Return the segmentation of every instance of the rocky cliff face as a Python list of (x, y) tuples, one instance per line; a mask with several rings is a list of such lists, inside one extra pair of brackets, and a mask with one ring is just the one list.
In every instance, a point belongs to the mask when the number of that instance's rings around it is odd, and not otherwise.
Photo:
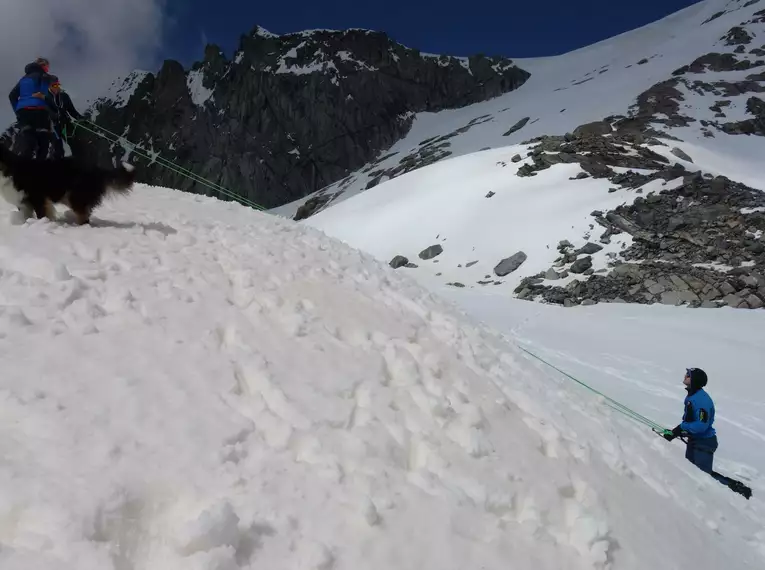
[[(479, 55), (468, 58), (426, 55), (392, 41), (386, 34), (361, 30), (307, 32), (278, 36), (257, 28), (241, 39), (240, 48), (230, 62), (216, 46), (208, 46), (204, 59), (187, 71), (176, 61), (166, 61), (158, 73), (136, 73), (115, 85), (112, 94), (96, 102), (91, 112), (96, 122), (111, 131), (268, 208), (300, 198), (338, 180), (369, 162), (408, 131), (415, 113), (461, 107), (517, 89), (530, 75), (507, 60)], [(145, 160), (140, 174), (144, 181), (209, 194), (206, 188)], [(128, 153), (130, 148), (111, 147), (91, 136), (88, 147), (98, 162), (109, 162)]]

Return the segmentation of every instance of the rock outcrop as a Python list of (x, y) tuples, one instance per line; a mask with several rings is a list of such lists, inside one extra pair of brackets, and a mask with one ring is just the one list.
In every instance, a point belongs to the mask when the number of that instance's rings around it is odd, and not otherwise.
[(429, 260), (434, 258), (443, 253), (443, 248), (440, 244), (436, 244), (430, 246), (423, 250), (418, 254), (421, 259), (425, 260)]
[[(576, 279), (564, 286), (545, 284), (542, 279), (552, 279), (545, 273), (525, 278), (515, 291), (522, 299), (538, 299), (567, 306), (605, 302), (658, 303), (708, 308), (723, 306), (758, 309), (765, 305), (765, 196), (762, 192), (723, 177), (709, 178), (697, 173), (686, 173), (683, 184), (676, 188), (637, 198), (633, 204), (621, 206), (607, 213), (593, 212), (594, 219), (610, 235), (626, 232), (632, 235), (632, 245), (621, 252), (621, 259), (613, 261), (608, 274), (593, 274), (585, 280)], [(592, 251), (587, 245), (570, 253), (570, 242), (561, 242), (559, 264), (561, 268), (570, 262), (569, 272), (584, 273), (591, 267), (590, 258), (579, 255)]]
[(748, 113), (754, 116), (754, 118), (741, 121), (725, 123), (720, 128), (726, 133), (735, 135), (740, 134), (765, 136), (765, 101), (757, 97), (753, 96), (748, 99), (746, 107)]
[(515, 254), (502, 260), (495, 266), (494, 271), (495, 274), (500, 277), (505, 276), (517, 270), (527, 259), (527, 253), (520, 251)]

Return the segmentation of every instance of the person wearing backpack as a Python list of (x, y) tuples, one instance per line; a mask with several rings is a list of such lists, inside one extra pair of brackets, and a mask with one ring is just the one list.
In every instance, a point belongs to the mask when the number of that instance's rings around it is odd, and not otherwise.
[(51, 110), (46, 100), (52, 80), (49, 70), (49, 61), (44, 58), (39, 58), (25, 67), (25, 75), (18, 82), (9, 94), (10, 103), (16, 115), (19, 129), (18, 155), (27, 158), (46, 159), (48, 154), (51, 136)]

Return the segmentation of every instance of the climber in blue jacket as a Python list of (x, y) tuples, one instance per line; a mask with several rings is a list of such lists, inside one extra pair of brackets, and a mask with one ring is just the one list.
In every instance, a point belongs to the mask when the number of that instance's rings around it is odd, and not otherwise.
[(46, 159), (48, 154), (51, 136), (51, 110), (46, 100), (52, 80), (48, 72), (50, 63), (44, 58), (38, 58), (35, 62), (28, 64), (25, 68), (25, 74), (9, 94), (10, 103), (16, 115), (20, 130), (18, 151), (21, 156), (29, 158)]
[(670, 441), (680, 436), (687, 437), (686, 459), (704, 471), (709, 473), (713, 471), (713, 456), (718, 446), (716, 431), (713, 426), (715, 414), (714, 404), (710, 396), (703, 388), (707, 383), (708, 379), (706, 374), (703, 370), (696, 368), (691, 368), (686, 371), (683, 383), (686, 387), (687, 395), (684, 401), (684, 411), (682, 422), (672, 430), (672, 434), (664, 437)]
[(686, 442), (686, 459), (721, 483), (727, 486), (732, 490), (745, 496), (748, 500), (751, 496), (751, 490), (740, 482), (722, 475), (713, 470), (713, 456), (718, 447), (716, 431), (713, 425), (715, 417), (715, 408), (713, 400), (704, 389), (708, 381), (707, 374), (699, 368), (688, 368), (686, 372), (683, 382), (686, 387), (687, 395), (684, 401), (684, 411), (682, 422), (669, 433), (664, 434), (665, 439), (671, 441), (678, 437), (684, 438)]

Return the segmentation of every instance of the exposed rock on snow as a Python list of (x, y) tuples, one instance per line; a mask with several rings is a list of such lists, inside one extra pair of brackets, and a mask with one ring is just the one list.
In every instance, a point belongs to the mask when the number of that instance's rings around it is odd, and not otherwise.
[(499, 277), (505, 276), (517, 270), (527, 259), (527, 254), (522, 251), (519, 251), (513, 255), (500, 261), (494, 268), (494, 273)]
[(544, 279), (549, 280), (557, 280), (561, 278), (559, 274), (552, 268), (551, 268), (547, 270), (544, 275)]
[(721, 17), (727, 13), (727, 11), (723, 10), (717, 12), (711, 16), (703, 22), (702, 21), (702, 25), (709, 23)]
[(739, 26), (735, 26), (728, 31), (726, 35), (721, 38), (721, 40), (725, 40), (725, 45), (729, 46), (740, 45), (746, 45), (750, 43), (753, 38), (745, 29)]
[[(697, 308), (705, 301), (720, 306), (728, 305), (741, 308), (761, 308), (765, 299), (765, 247), (757, 236), (765, 230), (765, 194), (723, 177), (707, 179), (699, 175), (690, 175), (678, 188), (636, 199), (632, 205), (619, 207), (605, 216), (596, 216), (596, 221), (605, 227), (613, 223), (612, 231), (625, 231), (634, 237), (633, 244), (620, 254), (625, 260), (642, 262), (616, 265), (607, 276), (592, 276), (589, 280), (564, 287), (551, 287), (527, 281), (518, 290), (529, 289), (525, 299), (531, 299), (540, 294), (545, 301), (572, 306), (581, 303), (584, 299), (612, 301), (617, 298), (636, 303), (686, 304)], [(581, 273), (590, 268), (580, 258), (569, 270), (574, 273)]]
[(588, 242), (581, 248), (576, 252), (579, 254), (591, 255), (603, 250), (603, 246), (594, 243)]
[(676, 76), (691, 73), (696, 74), (705, 73), (707, 70), (715, 72), (728, 71), (740, 71), (745, 70), (762, 65), (762, 63), (753, 63), (747, 59), (739, 60), (733, 53), (710, 53), (696, 59), (691, 64), (681, 67), (672, 73)]
[(693, 161), (691, 157), (681, 149), (677, 147), (674, 147), (671, 151), (672, 154), (681, 159), (692, 163)]
[(607, 121), (598, 121), (582, 125), (581, 125), (575, 129), (573, 133), (575, 137), (581, 138), (589, 136), (598, 136), (610, 134), (612, 130), (611, 124)]
[(569, 269), (570, 273), (580, 274), (584, 273), (592, 267), (592, 260), (591, 256), (585, 256), (585, 257), (578, 259), (573, 263)]
[(742, 121), (728, 123), (722, 124), (721, 129), (728, 134), (741, 134), (765, 136), (765, 101), (757, 97), (752, 96), (748, 100), (746, 106), (747, 112), (755, 116), (755, 118)]
[(531, 300), (538, 296), (546, 302), (570, 306), (582, 305), (585, 300), (600, 302), (612, 302), (617, 299), (632, 303), (647, 304), (658, 303), (708, 308), (726, 306), (757, 309), (762, 308), (765, 297), (765, 265), (757, 271), (747, 271), (744, 275), (745, 279), (734, 273), (677, 264), (656, 263), (647, 261), (640, 264), (626, 263), (616, 265), (608, 275), (594, 275), (585, 281), (574, 280), (564, 287), (538, 284), (529, 278), (516, 290), (529, 289), (526, 299)]
[(585, 172), (595, 178), (607, 178), (617, 184), (624, 185), (634, 176), (639, 186), (650, 180), (648, 176), (635, 173), (615, 173), (610, 166), (646, 169), (664, 172), (667, 162), (666, 158), (635, 142), (635, 133), (615, 134), (609, 137), (592, 135), (585, 131), (564, 136), (543, 136), (527, 141), (523, 144), (534, 145), (530, 153), (533, 162), (522, 165), (517, 172), (518, 176), (532, 176), (557, 164), (579, 163)]
[(389, 264), (392, 268), (396, 269), (400, 267), (405, 266), (409, 264), (409, 259), (403, 256), (397, 255), (391, 260)]
[(419, 257), (424, 260), (429, 260), (434, 258), (443, 253), (443, 248), (440, 244), (436, 244), (430, 246), (419, 253)]
[(509, 136), (523, 128), (527, 124), (531, 117), (525, 117), (516, 123), (506, 132), (505, 132), (503, 136)]
[(323, 195), (318, 195), (310, 198), (302, 205), (298, 209), (294, 219), (297, 221), (307, 218), (324, 208), (332, 199), (332, 194), (325, 194)]

